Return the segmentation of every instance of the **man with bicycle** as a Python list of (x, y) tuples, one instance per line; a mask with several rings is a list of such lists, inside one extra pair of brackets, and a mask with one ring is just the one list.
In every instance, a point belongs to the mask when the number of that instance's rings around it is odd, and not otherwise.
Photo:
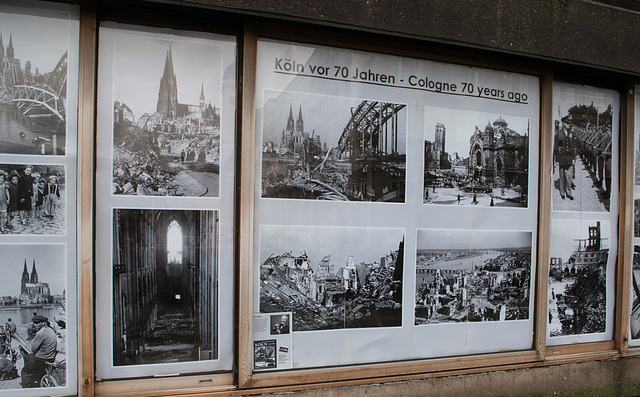
[(32, 320), (36, 333), (34, 337), (31, 341), (31, 354), (24, 354), (24, 366), (22, 370), (22, 388), (39, 387), (40, 380), (46, 373), (46, 364), (54, 362), (57, 351), (57, 340), (55, 332), (50, 326), (47, 318), (41, 315), (36, 315)]

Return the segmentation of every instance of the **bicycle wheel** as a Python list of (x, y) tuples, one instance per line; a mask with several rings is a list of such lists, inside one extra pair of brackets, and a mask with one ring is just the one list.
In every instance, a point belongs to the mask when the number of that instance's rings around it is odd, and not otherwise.
[(40, 384), (41, 387), (54, 387), (58, 386), (57, 382), (53, 376), (49, 374), (45, 374), (41, 379)]

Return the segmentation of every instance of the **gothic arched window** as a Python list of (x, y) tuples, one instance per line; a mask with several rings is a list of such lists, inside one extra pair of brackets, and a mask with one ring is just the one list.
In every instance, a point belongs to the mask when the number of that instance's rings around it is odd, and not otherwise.
[(173, 264), (182, 263), (183, 245), (183, 235), (182, 230), (178, 222), (174, 219), (167, 227), (167, 247), (168, 263)]

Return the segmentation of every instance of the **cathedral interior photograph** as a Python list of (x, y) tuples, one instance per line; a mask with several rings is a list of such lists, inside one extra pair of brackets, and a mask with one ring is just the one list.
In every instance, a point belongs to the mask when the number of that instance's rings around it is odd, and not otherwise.
[(114, 209), (113, 284), (113, 364), (117, 366), (208, 360), (217, 359), (217, 211)]

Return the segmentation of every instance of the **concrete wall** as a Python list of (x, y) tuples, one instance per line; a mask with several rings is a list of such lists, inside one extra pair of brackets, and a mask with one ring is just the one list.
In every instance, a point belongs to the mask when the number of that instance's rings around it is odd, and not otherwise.
[(335, 26), (473, 47), (567, 62), (636, 74), (640, 74), (640, 15), (638, 2), (619, 0), (601, 2), (578, 0), (352, 0), (346, 2), (342, 0), (165, 0), (161, 2), (179, 5), (201, 6), (269, 18)]
[(624, 358), (626, 359), (611, 360), (553, 366), (549, 367), (497, 372), (421, 380), (354, 386), (269, 394), (271, 396), (319, 397), (351, 397), (392, 396), (412, 397), (491, 396), (526, 396), (530, 397), (547, 396), (640, 396), (640, 358)]

